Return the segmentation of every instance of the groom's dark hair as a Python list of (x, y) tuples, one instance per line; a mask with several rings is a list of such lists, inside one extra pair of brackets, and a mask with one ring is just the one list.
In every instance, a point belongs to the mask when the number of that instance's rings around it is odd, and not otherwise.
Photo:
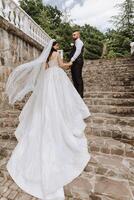
[(75, 32), (79, 32), (80, 34), (80, 30), (77, 29), (72, 32), (74, 33)]

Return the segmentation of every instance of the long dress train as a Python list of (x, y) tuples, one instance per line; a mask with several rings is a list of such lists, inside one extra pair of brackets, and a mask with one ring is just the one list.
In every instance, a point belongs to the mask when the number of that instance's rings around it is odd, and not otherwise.
[(58, 64), (58, 62), (51, 60), (49, 63), (49, 68), (45, 69), (42, 66), (40, 79), (38, 82), (35, 89), (23, 108), (19, 116), (19, 124), (15, 131), (15, 135), (18, 141), (7, 164), (7, 169), (11, 176), (18, 186), (26, 192), (40, 199), (47, 200), (61, 200), (65, 199), (63, 186), (69, 183), (82, 172), (89, 161), (91, 156), (88, 151), (87, 140), (85, 136), (84, 131), (86, 124), (83, 119), (88, 118), (91, 114), (87, 106), (82, 99), (65, 72)]

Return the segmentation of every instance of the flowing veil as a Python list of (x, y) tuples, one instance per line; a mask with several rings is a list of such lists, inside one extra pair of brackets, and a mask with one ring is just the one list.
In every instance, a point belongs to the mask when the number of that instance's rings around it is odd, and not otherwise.
[(5, 92), (7, 95), (9, 99), (9, 104), (13, 104), (12, 105), (18, 100), (22, 100), (25, 95), (29, 92), (34, 90), (36, 84), (39, 77), (39, 72), (40, 74), (42, 64), (46, 61), (48, 57), (52, 47), (52, 45), (55, 40), (56, 39), (51, 39), (47, 46), (46, 48), (45, 46), (39, 57), (31, 61), (20, 65), (15, 68), (10, 74), (8, 78), (6, 83)]

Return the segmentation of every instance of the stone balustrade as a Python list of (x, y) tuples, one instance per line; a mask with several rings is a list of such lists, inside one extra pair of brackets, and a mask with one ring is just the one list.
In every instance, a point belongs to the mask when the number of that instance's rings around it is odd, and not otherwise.
[(1, 16), (9, 22), (29, 36), (33, 39), (37, 41), (40, 44), (44, 46), (48, 44), (48, 43), (51, 38), (34, 20), (20, 7), (12, 0), (0, 0), (0, 16)]
[(134, 55), (134, 42), (132, 42), (130, 43), (131, 49), (131, 55)]

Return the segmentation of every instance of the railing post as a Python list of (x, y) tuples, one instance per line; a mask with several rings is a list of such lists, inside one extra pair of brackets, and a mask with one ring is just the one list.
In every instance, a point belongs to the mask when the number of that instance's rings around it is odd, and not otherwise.
[(28, 35), (35, 40), (40, 44), (42, 45), (46, 45), (46, 43), (48, 43), (51, 38), (34, 20), (20, 7), (12, 0), (0, 0), (0, 16), (1, 16), (11, 23), (26, 34)]
[(18, 29), (20, 27), (19, 22), (19, 11), (17, 7), (15, 10), (16, 17), (15, 15), (15, 24)]
[(9, 21), (10, 8), (9, 5), (9, 0), (5, 0), (7, 1), (4, 1), (4, 5), (5, 5), (4, 9), (4, 13), (5, 19)]
[(3, 12), (4, 7), (3, 6), (3, 0), (0, 0), (0, 14), (3, 18), (4, 17)]
[(131, 49), (131, 55), (134, 55), (134, 42), (132, 42), (130, 43)]
[(22, 29), (23, 31), (24, 25), (24, 13), (22, 12), (20, 12), (20, 25), (19, 23), (20, 27), (19, 25), (21, 31)]

